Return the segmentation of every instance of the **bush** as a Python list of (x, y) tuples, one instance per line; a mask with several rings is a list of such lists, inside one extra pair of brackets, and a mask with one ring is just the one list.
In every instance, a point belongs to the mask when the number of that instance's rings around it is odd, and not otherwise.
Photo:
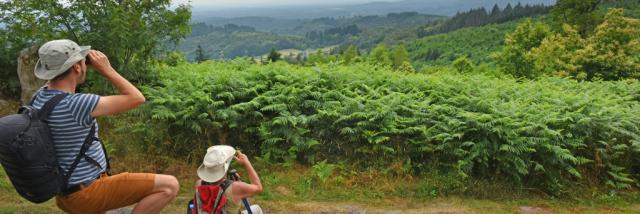
[(462, 177), (498, 179), (555, 192), (561, 190), (564, 184), (576, 182), (609, 184), (617, 188), (626, 188), (638, 181), (640, 141), (640, 104), (634, 96), (638, 93), (639, 81), (578, 83), (572, 80), (544, 77), (538, 81), (519, 81), (509, 78), (499, 79), (481, 74), (449, 72), (432, 73), (428, 75), (392, 72), (391, 68), (360, 64), (341, 66), (334, 63), (311, 68), (277, 63), (258, 66), (242, 59), (227, 63), (217, 62), (163, 68), (161, 72), (162, 86), (143, 89), (149, 101), (138, 113), (140, 123), (127, 130), (137, 130), (138, 138), (131, 138), (149, 147), (180, 157), (200, 157), (208, 146), (215, 144), (229, 144), (273, 162), (296, 161), (309, 164), (319, 159), (335, 164), (338, 160), (364, 167), (385, 168), (395, 161), (409, 164), (412, 173), (428, 171), (427, 166), (455, 172)]

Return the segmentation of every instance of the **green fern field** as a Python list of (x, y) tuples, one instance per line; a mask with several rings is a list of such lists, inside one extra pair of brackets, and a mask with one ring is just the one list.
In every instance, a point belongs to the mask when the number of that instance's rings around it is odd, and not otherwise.
[(314, 164), (320, 162), (347, 164), (366, 169), (397, 167), (396, 173), (418, 175), (435, 169), (456, 174), (463, 178), (502, 180), (515, 184), (538, 188), (553, 193), (569, 185), (605, 185), (617, 190), (637, 186), (640, 179), (640, 83), (635, 80), (615, 82), (586, 82), (550, 77), (537, 80), (519, 80), (502, 77), (498, 78), (480, 74), (460, 74), (447, 70), (428, 75), (399, 73), (389, 69), (363, 64), (348, 66), (330, 64), (317, 67), (302, 67), (281, 63), (257, 65), (245, 60), (225, 61), (160, 68), (162, 82), (157, 86), (143, 88), (149, 103), (132, 115), (136, 122), (125, 131), (137, 133), (128, 139), (141, 142), (139, 146), (196, 161), (208, 146), (214, 144), (230, 144), (270, 162)]

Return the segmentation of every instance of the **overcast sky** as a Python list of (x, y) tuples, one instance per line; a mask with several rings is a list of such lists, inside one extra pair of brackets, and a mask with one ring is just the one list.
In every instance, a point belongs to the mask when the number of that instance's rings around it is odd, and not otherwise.
[[(194, 8), (198, 8), (200, 6), (210, 6), (222, 8), (237, 7), (255, 7), (274, 6), (291, 5), (289, 6), (298, 5), (309, 5), (332, 4), (354, 4), (370, 2), (379, 1), (401, 1), (399, 0), (190, 0), (191, 4)], [(189, 2), (189, 0), (174, 0), (174, 3), (180, 4)]]

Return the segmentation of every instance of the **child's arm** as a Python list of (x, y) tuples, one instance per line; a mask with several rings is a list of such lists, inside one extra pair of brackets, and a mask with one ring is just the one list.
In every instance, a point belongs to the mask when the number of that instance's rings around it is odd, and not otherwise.
[(254, 196), (259, 193), (262, 192), (263, 188), (257, 173), (252, 166), (247, 156), (238, 151), (238, 156), (234, 157), (238, 164), (244, 166), (247, 172), (249, 179), (251, 183), (239, 182), (234, 182), (233, 187), (232, 194), (233, 192), (234, 199), (238, 199), (250, 197)]

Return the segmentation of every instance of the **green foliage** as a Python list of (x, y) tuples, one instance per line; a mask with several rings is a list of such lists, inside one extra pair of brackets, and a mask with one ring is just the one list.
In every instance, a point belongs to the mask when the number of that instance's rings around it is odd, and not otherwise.
[(597, 27), (593, 35), (586, 39), (586, 44), (584, 48), (575, 52), (576, 56), (575, 62), (581, 67), (573, 74), (579, 79), (585, 79), (590, 80), (594, 79), (614, 80), (630, 78), (640, 78), (640, 19), (624, 18), (622, 9), (611, 9), (605, 18), (604, 22)]
[(35, 45), (39, 45), (49, 40), (65, 38), (73, 40), (82, 45), (91, 45), (93, 49), (100, 50), (110, 57), (111, 64), (128, 79), (138, 82), (148, 82), (152, 80), (153, 76), (150, 64), (154, 60), (156, 52), (166, 42), (175, 43), (190, 32), (189, 23), (191, 16), (190, 7), (182, 5), (170, 10), (171, 0), (145, 1), (124, 0), (120, 1), (103, 1), (83, 0), (64, 2), (53, 0), (25, 0), (23, 1), (0, 1), (0, 23), (4, 24), (5, 43), (2, 43), (5, 50), (2, 61), (14, 62), (6, 67), (2, 67), (1, 74), (15, 80), (16, 63), (14, 64), (20, 50)]
[(533, 64), (532, 72), (536, 74), (551, 74), (563, 76), (570, 76), (579, 80), (606, 80), (635, 79), (640, 78), (640, 41), (640, 20), (624, 17), (622, 9), (611, 9), (603, 21), (592, 34), (583, 40), (576, 29), (568, 25), (563, 26), (563, 32), (546, 37), (539, 46), (534, 48), (529, 52), (524, 53), (524, 58)]
[(537, 22), (535, 23), (529, 19), (526, 19), (525, 21), (519, 24), (515, 31), (508, 34), (505, 39), (505, 45), (502, 51), (495, 56), (498, 64), (503, 70), (504, 72), (519, 78), (528, 78), (530, 79), (535, 78), (541, 75), (540, 73), (536, 73), (534, 69), (534, 63), (528, 55), (532, 49), (539, 46), (542, 42), (550, 33), (550, 29), (544, 24)]
[(563, 32), (549, 36), (543, 40), (539, 47), (533, 48), (528, 56), (534, 62), (534, 73), (552, 75), (567, 76), (571, 73), (575, 73), (578, 68), (573, 61), (576, 51), (583, 48), (585, 43), (579, 34), (578, 31), (569, 25), (563, 25)]
[(396, 70), (407, 73), (415, 73), (416, 71), (413, 67), (409, 61), (406, 61), (402, 63)]
[(326, 160), (319, 162), (312, 166), (312, 175), (316, 177), (321, 183), (325, 183), (333, 174), (336, 167), (336, 165), (332, 164), (328, 164)]
[(594, 12), (598, 9), (598, 6), (601, 2), (601, 0), (558, 0), (555, 5), (551, 12), (551, 15), (554, 20), (555, 25), (559, 28), (564, 24), (568, 24), (573, 26), (577, 26), (578, 32), (584, 37), (590, 32), (594, 29), (598, 22), (597, 16)]
[(457, 71), (461, 73), (468, 73), (472, 71), (473, 71), (474, 67), (473, 63), (467, 58), (465, 57), (460, 57), (453, 62), (452, 65), (456, 70)]
[(581, 82), (544, 76), (538, 81), (497, 78), (474, 73), (441, 72), (427, 75), (392, 72), (392, 68), (365, 64), (344, 66), (333, 63), (307, 67), (276, 63), (258, 66), (242, 59), (229, 62), (207, 62), (200, 64), (161, 68), (162, 86), (144, 89), (148, 102), (137, 114), (136, 122), (127, 129), (127, 136), (152, 151), (160, 151), (180, 157), (199, 157), (211, 144), (229, 144), (269, 161), (290, 163), (294, 161), (307, 164), (322, 160), (332, 163), (343, 161), (367, 168), (388, 169), (390, 161), (403, 156), (399, 173), (420, 173), (433, 167), (465, 177), (499, 179), (556, 193), (567, 188), (566, 184), (597, 182), (621, 189), (638, 182), (638, 160), (640, 140), (640, 105), (636, 98), (640, 84), (636, 81), (608, 82)]
[(392, 64), (388, 51), (383, 43), (381, 43), (372, 50), (368, 57), (368, 62), (375, 65), (386, 66), (391, 66)]
[(349, 65), (359, 60), (358, 58), (359, 56), (357, 47), (353, 45), (349, 45), (346, 50), (342, 53), (342, 60), (345, 65)]
[(163, 62), (170, 66), (175, 66), (188, 63), (187, 59), (184, 56), (181, 52), (173, 51), (166, 54), (168, 55), (163, 59)]
[(495, 4), (491, 11), (487, 11), (484, 7), (471, 9), (471, 10), (463, 12), (459, 12), (454, 16), (449, 19), (436, 21), (428, 24), (419, 30), (418, 33), (420, 37), (450, 32), (459, 29), (467, 27), (473, 27), (507, 22), (509, 21), (521, 19), (525, 17), (531, 17), (548, 13), (551, 9), (551, 6), (547, 6), (543, 4), (531, 5), (527, 4), (523, 6), (523, 5), (519, 3), (514, 7), (509, 2), (504, 9), (501, 9), (498, 4)]
[(456, 59), (463, 56), (467, 57), (474, 63), (484, 63), (493, 64), (494, 60), (490, 57), (490, 53), (498, 51), (502, 49), (504, 45), (504, 40), (498, 38), (504, 38), (506, 34), (516, 29), (517, 21), (501, 24), (493, 24), (480, 27), (465, 28), (445, 34), (431, 36), (412, 41), (406, 42), (405, 44), (413, 63), (418, 69), (428, 66), (444, 66), (449, 65)]
[(315, 53), (310, 54), (304, 64), (307, 65), (311, 65), (324, 64), (330, 62), (336, 61), (336, 56), (329, 55), (324, 53), (322, 49), (318, 49)]
[(403, 44), (401, 44), (394, 47), (393, 52), (391, 56), (392, 63), (393, 67), (397, 69), (401, 67), (400, 66), (406, 62), (410, 62), (410, 61), (407, 50), (405, 48)]

